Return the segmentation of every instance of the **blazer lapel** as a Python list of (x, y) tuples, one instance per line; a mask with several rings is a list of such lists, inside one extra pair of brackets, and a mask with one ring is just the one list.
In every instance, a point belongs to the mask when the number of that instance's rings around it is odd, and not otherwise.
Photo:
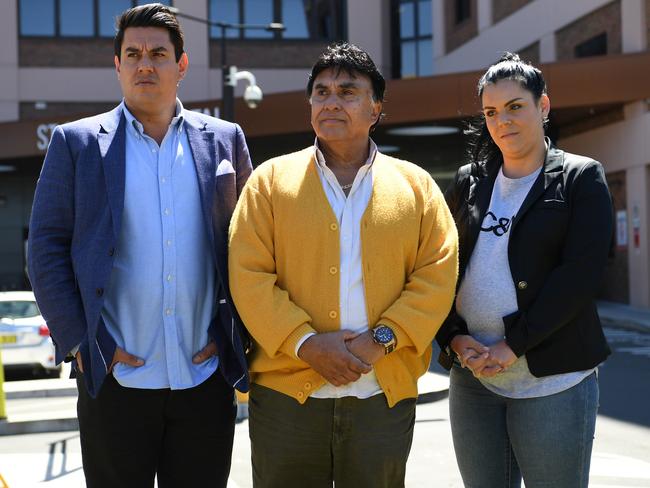
[(492, 192), (500, 164), (495, 164), (490, 166), (485, 176), (471, 175), (471, 181), (467, 199), (469, 220), (468, 251), (467, 256), (471, 256), (473, 249), (478, 237), (483, 219), (489, 207)]
[(215, 236), (212, 221), (213, 201), (214, 203), (216, 161), (215, 136), (214, 132), (208, 131), (205, 124), (200, 127), (193, 126), (185, 117), (185, 126), (188, 139), (195, 165), (199, 184), (202, 208), (204, 216), (204, 220), (213, 251), (215, 248)]
[(547, 139), (548, 148), (544, 164), (543, 172), (538, 176), (516, 215), (511, 224), (513, 229), (530, 208), (545, 192), (551, 184), (558, 176), (562, 174), (563, 162), (563, 151), (553, 147), (548, 138)]
[(105, 176), (107, 196), (113, 221), (114, 238), (119, 238), (124, 201), (125, 181), (125, 159), (126, 155), (125, 138), (125, 118), (120, 107), (110, 113), (106, 120), (102, 122), (97, 137), (101, 157)]

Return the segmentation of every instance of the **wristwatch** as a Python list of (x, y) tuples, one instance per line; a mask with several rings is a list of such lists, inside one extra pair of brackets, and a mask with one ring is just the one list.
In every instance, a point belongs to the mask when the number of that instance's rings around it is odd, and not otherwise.
[(385, 354), (388, 354), (394, 350), (396, 346), (397, 342), (394, 332), (391, 328), (383, 324), (379, 324), (374, 328), (372, 330), (372, 338), (375, 343), (384, 347)]

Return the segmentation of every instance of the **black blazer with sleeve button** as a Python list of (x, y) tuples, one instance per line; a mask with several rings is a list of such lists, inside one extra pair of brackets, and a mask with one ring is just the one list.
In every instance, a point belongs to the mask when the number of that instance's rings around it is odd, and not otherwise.
[[(539, 377), (593, 368), (603, 361), (610, 353), (596, 309), (595, 297), (602, 279), (610, 247), (613, 229), (613, 209), (602, 166), (596, 161), (556, 149), (547, 138), (547, 152), (543, 168), (512, 222), (508, 246), (508, 257), (519, 310), (503, 318), (507, 343), (518, 357), (525, 354), (532, 374)], [(481, 223), (488, 209), (495, 180), (503, 160), (499, 158), (484, 165), (468, 164), (459, 169), (445, 196), (459, 231), (459, 287), (478, 238)], [(448, 346), (454, 335), (468, 334), (467, 325), (454, 307), (436, 336), (442, 352), (438, 361), (448, 369), (452, 366), (452, 358)]]

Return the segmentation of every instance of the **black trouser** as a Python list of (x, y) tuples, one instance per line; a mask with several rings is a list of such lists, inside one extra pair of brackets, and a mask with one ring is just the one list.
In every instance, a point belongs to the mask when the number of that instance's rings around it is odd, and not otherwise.
[(392, 488), (403, 487), (407, 460), (412, 442), (416, 402), (414, 398), (402, 400), (392, 408), (388, 407), (385, 395), (381, 394), (365, 399), (350, 397), (335, 399), (309, 399), (302, 406), (294, 398), (253, 383), (249, 400), (249, 425), (253, 470), (253, 485), (257, 488), (331, 488), (333, 482), (337, 488)]
[(84, 472), (88, 488), (140, 488), (153, 487), (155, 474), (160, 488), (201, 486), (226, 487), (230, 469), (236, 407), (233, 390), (217, 370), (208, 380), (193, 388), (183, 390), (126, 388), (119, 385), (112, 375), (108, 374), (96, 400), (89, 396), (83, 383), (83, 374), (76, 379), (79, 393), (77, 408), (79, 422)]

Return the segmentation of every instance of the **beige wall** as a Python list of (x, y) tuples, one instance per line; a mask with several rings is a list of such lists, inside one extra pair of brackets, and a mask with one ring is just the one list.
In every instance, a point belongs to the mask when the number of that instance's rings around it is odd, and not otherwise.
[[(181, 84), (179, 91), (180, 96), (186, 100), (200, 100), (209, 98), (210, 94), (209, 52), (208, 35), (208, 25), (186, 19), (180, 19), (185, 35), (185, 45), (190, 62), (190, 68), (186, 77)], [(208, 19), (208, 2), (192, 0), (175, 0), (174, 5), (182, 12), (200, 18)]]
[[(255, 68), (250, 70), (255, 76), (257, 82), (265, 94), (276, 93), (299, 90), (303, 90), (306, 86), (309, 68), (276, 70)], [(221, 70), (211, 68), (209, 80), (209, 95), (206, 99), (219, 99), (221, 96)], [(240, 82), (237, 87), (236, 92), (236, 96), (242, 96), (246, 87), (245, 82)], [(247, 69), (244, 67), (238, 67), (241, 69)], [(181, 91), (181, 96), (185, 93)], [(205, 98), (199, 100), (205, 100)]]
[(19, 110), (18, 97), (18, 72), (17, 68), (18, 58), (17, 27), (16, 19), (17, 19), (16, 0), (4, 0), (0, 17), (0, 50), (0, 122), (9, 121), (18, 119)]
[(637, 52), (647, 49), (646, 11), (645, 0), (622, 0), (621, 5), (622, 33), (622, 48), (623, 52)]
[(388, 14), (390, 1), (386, 0), (347, 0), (348, 40), (365, 50), (369, 53), (384, 76), (390, 76), (390, 27)]
[[(559, 141), (559, 146), (568, 151), (589, 156), (602, 162), (606, 172), (626, 171), (627, 212), (628, 228), (628, 251), (630, 302), (634, 306), (650, 307), (650, 171), (650, 115), (646, 101), (633, 103), (625, 107), (625, 120), (565, 139)], [(633, 244), (633, 220), (636, 216), (640, 221), (640, 246), (636, 249)]]
[[(17, 0), (2, 0), (3, 4), (0, 22), (0, 76), (0, 122), (19, 120), (19, 102), (33, 103), (38, 101), (59, 102), (112, 102), (120, 100), (121, 94), (114, 70), (108, 67), (79, 68), (51, 67), (18, 67)], [(207, 25), (186, 19), (180, 19), (185, 31), (186, 48), (190, 61), (190, 68), (179, 88), (179, 96), (186, 102), (203, 101), (221, 97), (221, 69), (210, 68), (210, 57)], [(390, 74), (390, 49), (388, 0), (349, 0), (348, 5), (348, 20), (350, 27), (350, 40), (369, 51), (384, 74)], [(300, 90), (305, 87), (312, 56), (304, 68), (276, 69), (251, 69), (265, 94)], [(173, 4), (184, 13), (201, 18), (208, 18), (208, 0), (175, 0)], [(242, 95), (246, 85), (240, 81), (236, 91), (237, 97)], [(112, 66), (112, 54), (107, 54), (106, 66)], [(239, 69), (248, 69), (244, 64)]]
[[(434, 59), (435, 74), (440, 74), (476, 70), (486, 67), (498, 58), (499, 53), (505, 50), (517, 51), (540, 39), (540, 57), (544, 63), (555, 60), (553, 50), (554, 42), (552, 38), (555, 31), (590, 12), (611, 2), (611, 0), (582, 0), (578, 1), (556, 0), (536, 0), (527, 4), (503, 20), (480, 31), (479, 35), (447, 55), (439, 56), (443, 51), (438, 48), (433, 51), (438, 57)], [(434, 0), (434, 13), (439, 16), (440, 6), (443, 0)]]

